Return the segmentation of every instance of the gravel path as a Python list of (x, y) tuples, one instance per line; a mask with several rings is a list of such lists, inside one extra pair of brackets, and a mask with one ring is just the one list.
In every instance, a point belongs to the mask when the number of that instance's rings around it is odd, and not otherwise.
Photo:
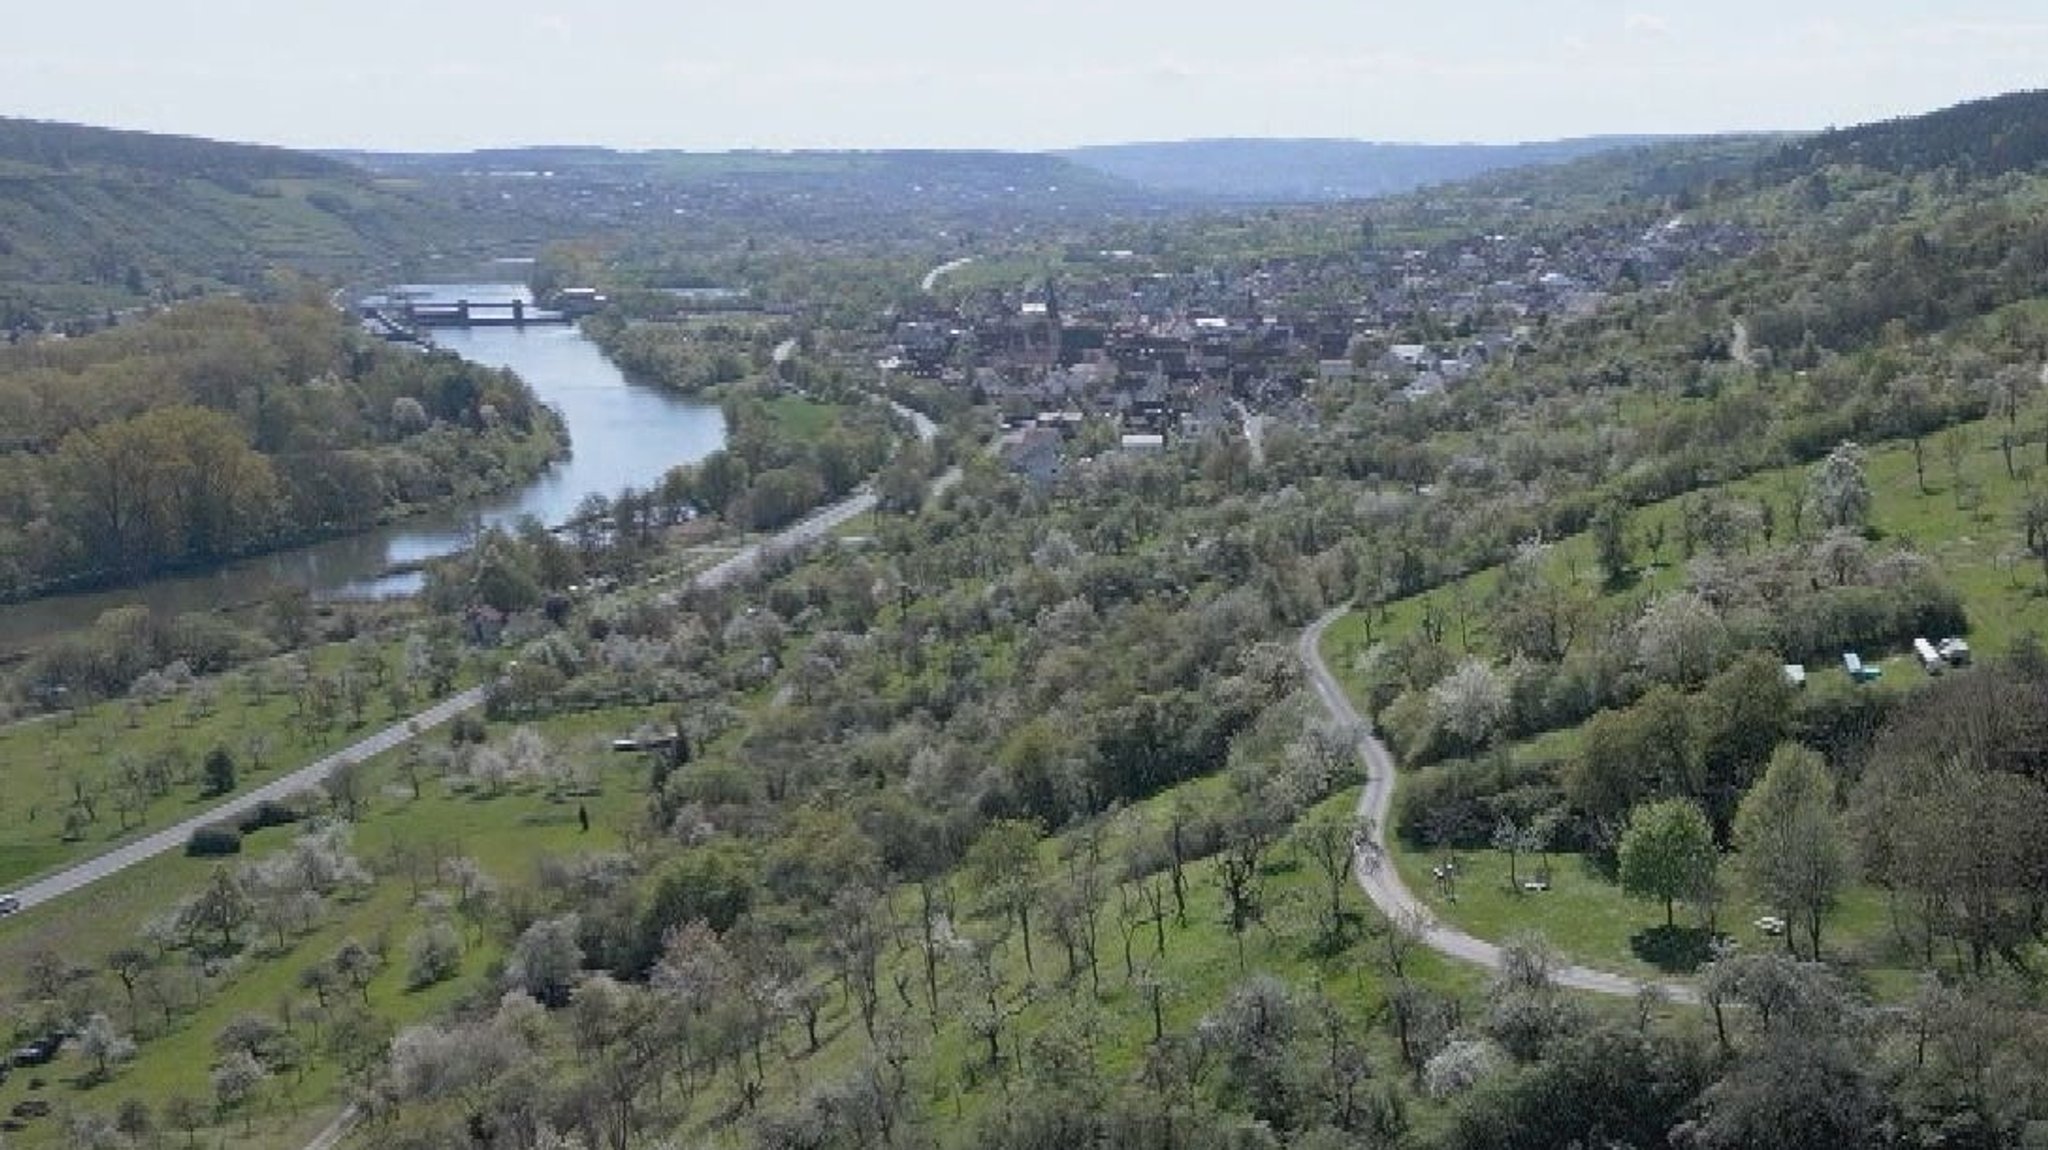
[[(1371, 820), (1373, 855), (1361, 853), (1354, 866), (1355, 877), (1368, 898), (1393, 922), (1408, 918), (1425, 923), (1423, 943), (1440, 954), (1495, 970), (1501, 965), (1501, 947), (1436, 920), (1425, 904), (1408, 889), (1394, 866), (1380, 862), (1388, 857), (1386, 835), (1397, 771), (1390, 752), (1370, 731), (1324, 661), (1320, 649), (1323, 633), (1349, 609), (1340, 607), (1321, 616), (1304, 631), (1298, 643), (1298, 654), (1317, 696), (1332, 719), (1359, 729), (1367, 777), (1357, 813)], [(1644, 989), (1645, 981), (1612, 972), (1572, 964), (1553, 971), (1554, 981), (1569, 988), (1608, 995), (1634, 997)], [(1689, 984), (1661, 980), (1653, 983), (1672, 1002), (1697, 1003), (1697, 991)]]

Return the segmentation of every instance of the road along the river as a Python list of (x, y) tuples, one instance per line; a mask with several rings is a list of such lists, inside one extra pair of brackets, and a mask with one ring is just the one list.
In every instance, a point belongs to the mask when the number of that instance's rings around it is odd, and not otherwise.
[[(184, 847), (194, 831), (209, 824), (236, 819), (266, 801), (279, 800), (318, 787), (337, 766), (384, 753), (484, 703), (487, 689), (479, 685), (447, 698), (368, 737), (175, 824), (28, 883), (16, 891), (23, 911), (75, 892), (130, 867)], [(754, 569), (765, 555), (820, 540), (844, 523), (875, 508), (876, 495), (865, 488), (843, 499), (695, 574), (689, 583), (696, 588), (720, 587)], [(899, 406), (897, 410), (912, 421), (920, 438), (930, 441), (937, 429), (924, 415)], [(935, 495), (958, 479), (957, 467), (932, 481)]]

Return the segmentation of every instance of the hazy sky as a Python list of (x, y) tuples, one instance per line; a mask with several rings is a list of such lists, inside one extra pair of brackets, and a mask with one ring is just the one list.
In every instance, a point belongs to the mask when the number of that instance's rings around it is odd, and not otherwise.
[(1500, 141), (1605, 133), (1820, 127), (1931, 109), (1966, 98), (2048, 84), (2048, 7), (2039, 0), (1169, 0), (559, 0), (48, 0), (12, 6), (0, 37), (0, 113), (295, 145), (440, 150), (523, 143), (587, 143), (629, 147), (1055, 147), (1079, 143), (1237, 135)]

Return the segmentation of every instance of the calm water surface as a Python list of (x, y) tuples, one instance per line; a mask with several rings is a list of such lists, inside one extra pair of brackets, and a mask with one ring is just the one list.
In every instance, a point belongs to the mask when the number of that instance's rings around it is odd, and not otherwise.
[[(586, 495), (649, 485), (673, 466), (701, 459), (724, 444), (724, 419), (716, 405), (693, 401), (630, 383), (579, 331), (566, 325), (525, 328), (439, 329), (434, 342), (475, 362), (515, 370), (545, 403), (562, 412), (575, 452), (523, 489), (475, 504), (415, 518), (385, 528), (234, 563), (207, 573), (161, 579), (138, 587), (55, 598), (0, 608), (0, 648), (12, 648), (88, 623), (110, 607), (140, 603), (162, 613), (202, 610), (259, 600), (282, 583), (303, 587), (322, 600), (409, 594), (420, 586), (418, 575), (382, 576), (390, 567), (450, 553), (460, 548), (483, 525), (509, 523), (529, 513), (552, 525), (565, 521)], [(406, 285), (402, 290), (429, 301), (531, 299), (521, 284)]]

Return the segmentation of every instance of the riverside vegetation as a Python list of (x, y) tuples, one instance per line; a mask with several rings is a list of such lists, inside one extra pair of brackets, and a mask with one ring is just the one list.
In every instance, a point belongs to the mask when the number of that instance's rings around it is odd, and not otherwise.
[(527, 479), (568, 448), (564, 430), (521, 380), (446, 355), (394, 348), (356, 332), (323, 298), (264, 301), (220, 300), (189, 304), (92, 337), (0, 349), (0, 491), (0, 597), (15, 598), (66, 588), (131, 581), (169, 570), (200, 567), (294, 542), (363, 529), (412, 510), (502, 489)]

